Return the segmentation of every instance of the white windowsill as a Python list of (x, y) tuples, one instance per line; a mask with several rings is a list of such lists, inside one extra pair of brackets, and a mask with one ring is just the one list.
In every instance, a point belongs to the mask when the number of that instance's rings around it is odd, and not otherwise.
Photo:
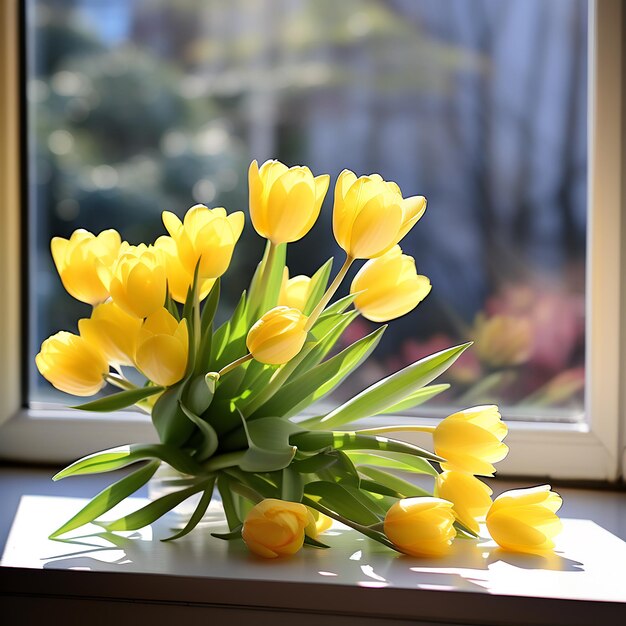
[[(210, 619), (211, 623), (237, 624), (247, 616), (257, 623), (288, 624), (342, 624), (431, 623), (484, 624), (621, 624), (626, 614), (626, 588), (623, 584), (623, 563), (626, 559), (626, 494), (564, 489), (563, 528), (555, 554), (549, 557), (505, 554), (488, 542), (457, 541), (454, 551), (444, 559), (428, 560), (403, 557), (353, 532), (338, 527), (324, 539), (333, 546), (328, 552), (307, 548), (291, 559), (267, 562), (250, 556), (241, 542), (226, 543), (210, 537), (210, 531), (220, 528), (219, 513), (184, 539), (171, 543), (158, 542), (175, 520), (171, 517), (125, 539), (119, 535), (84, 536), (72, 542), (50, 542), (45, 536), (79, 507), (83, 500), (111, 481), (111, 475), (84, 477), (52, 484), (50, 470), (0, 468), (0, 482), (5, 502), (0, 514), (0, 603), (9, 623), (35, 623), (53, 611), (72, 616), (73, 623), (98, 622), (98, 611), (105, 611), (107, 623), (171, 623), (171, 619)], [(496, 492), (516, 485), (493, 482)]]

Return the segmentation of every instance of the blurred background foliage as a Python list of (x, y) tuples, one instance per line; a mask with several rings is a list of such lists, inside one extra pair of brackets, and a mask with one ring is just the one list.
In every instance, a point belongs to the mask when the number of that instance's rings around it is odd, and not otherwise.
[[(278, 158), (289, 165), (308, 164), (315, 174), (330, 173), (334, 180), (345, 166), (360, 174), (378, 173), (399, 183), (405, 195), (425, 194), (430, 199), (427, 214), (402, 246), (434, 284), (432, 294), (412, 313), (393, 323), (375, 357), (350, 379), (341, 394), (347, 395), (428, 353), (473, 337), (477, 343), (447, 375), (454, 388), (436, 400), (447, 407), (484, 402), (501, 402), (508, 417), (581, 420), (584, 390), (584, 289), (587, 165), (587, 3), (583, 0), (283, 0), (131, 0), (28, 0), (26, 13), (29, 144), (31, 349), (33, 356), (44, 338), (60, 329), (76, 330), (76, 320), (90, 311), (63, 292), (49, 255), (49, 238), (83, 227), (95, 232), (113, 227), (132, 243), (149, 242), (164, 232), (159, 217), (164, 208), (182, 215), (194, 203), (247, 209), (247, 166), (252, 159)], [(289, 248), (290, 273), (312, 273), (329, 255), (338, 256), (331, 229), (332, 192), (311, 235)], [(224, 308), (231, 309), (259, 259), (263, 243), (248, 224), (224, 284)], [(33, 402), (65, 401), (32, 368), (30, 394)], [(371, 331), (372, 327), (361, 319), (348, 330), (346, 341)]]

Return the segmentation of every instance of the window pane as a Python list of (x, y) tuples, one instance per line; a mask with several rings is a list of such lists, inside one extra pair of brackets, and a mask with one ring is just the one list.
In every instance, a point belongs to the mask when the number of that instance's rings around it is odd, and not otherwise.
[[(60, 329), (75, 330), (78, 317), (89, 316), (89, 309), (64, 293), (49, 254), (49, 239), (81, 227), (96, 232), (113, 227), (132, 243), (152, 241), (163, 232), (159, 213), (166, 208), (181, 215), (195, 202), (237, 210), (247, 207), (247, 166), (252, 159), (277, 158), (291, 165), (305, 163), (317, 174), (352, 169), (359, 175), (376, 172), (399, 184), (405, 196), (423, 194), (430, 200), (427, 214), (401, 245), (433, 283), (431, 295), (412, 313), (392, 323), (376, 353), (337, 393), (341, 398), (428, 353), (474, 337), (476, 344), (444, 378), (454, 387), (429, 404), (429, 410), (498, 401), (508, 417), (581, 420), (584, 386), (584, 313), (587, 163), (587, 1), (559, 0), (318, 1), (187, 0), (31, 0), (27, 3), (30, 226), (33, 253), (30, 274), (32, 356), (44, 338)], [(330, 255), (340, 258), (331, 230), (332, 192), (311, 235), (288, 248), (291, 272), (310, 274)], [(260, 256), (263, 244), (249, 222), (225, 282), (224, 311), (231, 310)], [(31, 368), (30, 401), (66, 402)], [(346, 343), (372, 330), (374, 325), (359, 317), (346, 334)]]

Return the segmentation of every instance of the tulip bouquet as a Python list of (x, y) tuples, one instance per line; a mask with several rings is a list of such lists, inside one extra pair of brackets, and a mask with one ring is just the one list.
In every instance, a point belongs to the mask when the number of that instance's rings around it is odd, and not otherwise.
[[(304, 237), (315, 223), (329, 185), (329, 175), (314, 176), (308, 168), (268, 161), (260, 167), (253, 161), (249, 171), (250, 215), (254, 228), (267, 242), (264, 255), (230, 318), (214, 329), (221, 277), (226, 273), (244, 225), (244, 213), (196, 205), (181, 219), (166, 211), (162, 218), (168, 233), (149, 245), (130, 245), (111, 229), (96, 236), (82, 229), (51, 242), (52, 256), (68, 294), (93, 306), (91, 317), (78, 321), (78, 334), (62, 331), (44, 341), (35, 361), (42, 375), (58, 389), (77, 396), (92, 396), (108, 384), (120, 390), (75, 408), (108, 412), (134, 406), (150, 415), (160, 443), (126, 445), (85, 456), (58, 473), (55, 478), (110, 471), (136, 464), (135, 469), (94, 497), (86, 506), (50, 536), (55, 537), (94, 521), (110, 531), (131, 530), (148, 525), (192, 496), (200, 494), (194, 513), (170, 539), (182, 537), (199, 524), (216, 490), (220, 494), (229, 531), (215, 536), (225, 540), (243, 539), (252, 551), (267, 558), (290, 554), (307, 544), (326, 547), (318, 538), (332, 518), (389, 547), (409, 554), (436, 555), (447, 551), (454, 536), (475, 537), (485, 516), (494, 538), (511, 549), (548, 550), (559, 525), (555, 513), (561, 500), (546, 487), (510, 494), (491, 504), (490, 491), (475, 475), (490, 475), (509, 449), (502, 441), (507, 431), (495, 406), (477, 407), (451, 415), (434, 428), (396, 425), (374, 429), (343, 430), (347, 425), (369, 416), (392, 414), (414, 407), (445, 390), (448, 385), (430, 385), (470, 344), (448, 348), (399, 370), (337, 407), (303, 418), (302, 411), (331, 392), (370, 355), (381, 339), (385, 325), (339, 351), (334, 346), (357, 315), (381, 323), (408, 313), (430, 292), (430, 281), (416, 272), (414, 260), (397, 245), (425, 213), (425, 197), (403, 197), (397, 185), (376, 175), (360, 177), (345, 169), (336, 180), (332, 229), (346, 260), (331, 281), (332, 258), (310, 277), (288, 275), (286, 245)], [(117, 520), (95, 521), (150, 480), (162, 463), (179, 472), (172, 492)], [(432, 432), (434, 452), (384, 436), (385, 432), (417, 429)], [(395, 470), (433, 476), (433, 494), (394, 474)], [(353, 263), (364, 259), (347, 296), (331, 301)]]

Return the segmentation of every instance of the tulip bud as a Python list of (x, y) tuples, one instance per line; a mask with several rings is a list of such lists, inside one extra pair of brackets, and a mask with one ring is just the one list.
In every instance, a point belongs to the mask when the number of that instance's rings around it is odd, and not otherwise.
[(508, 447), (502, 442), (508, 431), (507, 426), (501, 421), (501, 417), (495, 405), (475, 407), (454, 413), (440, 422), (433, 433), (433, 438), (435, 453), (445, 458), (447, 462), (440, 464), (444, 470), (456, 470), (484, 476), (492, 476), (495, 470), (493, 464), (505, 458), (508, 452)]
[(479, 530), (479, 522), (484, 521), (486, 513), (491, 505), (491, 497), (492, 490), (485, 484), (472, 475), (464, 472), (452, 471), (445, 471), (437, 477), (435, 488), (436, 496), (453, 503), (453, 512), (458, 520), (468, 528), (478, 534)]
[(186, 320), (178, 322), (165, 308), (161, 308), (147, 317), (140, 330), (135, 359), (136, 366), (147, 378), (157, 385), (170, 386), (181, 380), (185, 373), (187, 365), (189, 342)]
[(278, 305), (297, 309), (303, 313), (311, 291), (311, 278), (303, 275), (294, 276), (293, 278), (289, 278), (289, 270), (285, 268), (278, 300)]
[(549, 485), (543, 485), (532, 488), (507, 491), (496, 498), (488, 512), (486, 518), (487, 527), (493, 539), (503, 548), (510, 551), (534, 553), (552, 550), (555, 546), (553, 539), (562, 529), (562, 524), (556, 513), (562, 505), (562, 498), (556, 493), (551, 491)]
[(246, 344), (250, 352), (257, 361), (268, 364), (282, 364), (287, 362), (299, 353), (303, 346), (307, 336), (305, 326), (308, 318), (302, 314), (298, 309), (281, 306), (277, 306), (267, 312), (252, 326), (247, 335)]
[[(155, 242), (155, 248), (161, 252), (165, 268), (168, 290), (173, 300), (180, 303), (185, 303), (189, 291), (193, 283), (193, 273), (188, 272), (183, 265), (178, 255), (178, 250), (175, 242), (170, 236), (161, 236)], [(200, 279), (199, 286), (199, 300), (201, 301), (207, 296), (214, 284), (216, 279)]]
[(399, 188), (395, 183), (384, 181), (379, 174), (357, 178), (353, 172), (345, 169), (340, 175), (336, 183), (333, 213), (333, 231), (338, 244), (345, 250), (349, 257), (370, 259), (384, 254), (400, 241), (423, 215), (426, 208), (426, 199), (422, 196), (416, 196), (403, 199)]
[(311, 522), (311, 515), (305, 505), (271, 498), (264, 500), (253, 507), (248, 514), (243, 525), (242, 537), (250, 551), (264, 558), (273, 558), (295, 554), (303, 546), (305, 531), (305, 527)]
[(305, 534), (311, 538), (315, 539), (322, 533), (332, 527), (333, 521), (330, 517), (310, 507), (307, 507), (310, 515), (311, 516), (309, 522), (305, 528)]
[(477, 319), (473, 333), (476, 354), (481, 361), (494, 368), (518, 365), (527, 361), (530, 357), (532, 349), (533, 339), (532, 325), (529, 319), (505, 315), (497, 315), (488, 319), (481, 315)]
[(111, 267), (117, 257), (121, 242), (119, 234), (114, 230), (106, 230), (95, 236), (86, 230), (80, 229), (73, 232), (69, 240), (59, 237), (54, 237), (51, 242), (51, 250), (54, 262), (64, 287), (68, 293), (78, 300), (93, 305), (105, 301), (109, 296), (108, 288), (99, 277), (98, 270), (100, 266)]
[(363, 292), (358, 295), (354, 302), (355, 306), (366, 319), (375, 322), (385, 322), (399, 317), (411, 311), (427, 296), (431, 289), (430, 281), (426, 276), (418, 275), (416, 271), (414, 258), (403, 254), (397, 245), (383, 255), (369, 261), (359, 270), (351, 285), (351, 293)]
[(453, 526), (455, 519), (452, 509), (452, 503), (435, 497), (414, 497), (400, 500), (393, 504), (387, 512), (384, 522), (384, 531), (389, 540), (401, 551), (412, 556), (439, 556), (448, 552), (456, 532)]
[(139, 318), (144, 318), (162, 307), (165, 301), (166, 289), (166, 276), (162, 256), (154, 247), (143, 244), (135, 247), (124, 243), (120, 250), (120, 255), (112, 270), (101, 268), (99, 274), (108, 286), (113, 302), (127, 313)]
[(307, 234), (318, 218), (323, 200), (328, 189), (330, 177), (326, 175), (314, 177), (308, 167), (288, 167), (278, 161), (268, 160), (259, 168), (256, 160), (251, 163), (249, 170), (249, 193), (250, 213), (254, 228), (261, 236), (270, 240), (276, 245), (299, 240)]
[(105, 384), (105, 377), (109, 371), (109, 367), (103, 353), (96, 347), (81, 337), (65, 331), (61, 331), (50, 337), (43, 342), (40, 350), (35, 359), (38, 370), (52, 385), (61, 391), (78, 396), (90, 396), (98, 392)]
[(186, 214), (182, 223), (174, 213), (166, 211), (162, 214), (163, 222), (168, 232), (175, 242), (180, 260), (187, 273), (193, 275), (199, 260), (198, 277), (205, 279), (213, 279), (222, 275), (228, 268), (237, 242), (242, 232), (244, 224), (244, 215), (240, 211), (227, 215), (224, 208), (209, 209), (203, 205), (195, 205)]
[(79, 320), (78, 325), (81, 337), (93, 346), (97, 347), (105, 356), (108, 362), (120, 365), (133, 365), (133, 360), (137, 339), (141, 325), (141, 320), (136, 317), (125, 312), (113, 302), (106, 302), (95, 307), (90, 318)]

